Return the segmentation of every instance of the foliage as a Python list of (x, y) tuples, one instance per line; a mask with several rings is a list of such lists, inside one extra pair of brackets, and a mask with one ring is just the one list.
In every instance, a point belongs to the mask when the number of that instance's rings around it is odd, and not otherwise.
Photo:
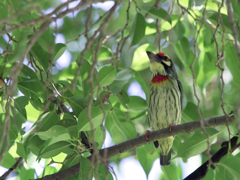
[[(119, 1), (94, 5), (91, 0), (78, 2), (72, 0), (62, 3), (56, 0), (43, 1), (39, 0), (32, 1), (24, 0), (5, 0), (0, 2), (0, 45), (1, 49), (0, 62), (0, 83), (5, 82), (0, 90), (1, 97), (0, 120), (0, 161), (2, 166), (8, 169), (13, 166), (17, 157), (22, 157), (25, 163), (20, 165), (14, 170), (20, 179), (31, 179), (36, 178), (35, 164), (40, 162), (45, 164), (41, 174), (36, 174), (39, 178), (68, 168), (80, 162), (79, 174), (69, 179), (85, 179), (93, 177), (97, 179), (113, 179), (113, 175), (107, 169), (104, 163), (92, 165), (88, 158), (92, 152), (81, 141), (81, 131), (85, 132), (92, 144), (91, 149), (101, 149), (108, 130), (114, 145), (144, 134), (149, 127), (146, 114), (149, 87), (151, 78), (146, 50), (157, 52), (161, 51), (169, 55), (176, 65), (179, 78), (183, 86), (183, 103), (182, 124), (200, 119), (227, 114), (232, 110), (239, 109), (240, 75), (240, 57), (234, 42), (240, 42), (239, 11), (239, 4), (237, 0), (227, 1), (196, 1), (191, 0), (177, 1), (153, 1), (145, 0)], [(237, 123), (228, 127), (205, 128), (210, 138), (200, 130), (187, 134), (177, 135), (174, 141), (172, 161), (170, 167), (162, 167), (161, 179), (182, 179), (181, 157), (184, 161), (193, 156), (202, 154), (202, 163), (209, 159), (206, 152), (208, 148), (207, 141), (211, 144), (210, 154), (214, 154), (220, 147), (221, 142), (229, 139), (229, 132), (233, 135), (238, 132)], [(159, 152), (152, 143), (137, 148), (134, 152), (128, 152), (114, 156), (109, 161), (118, 164), (124, 157), (133, 156), (140, 161), (147, 178), (153, 163), (159, 156)], [(239, 153), (235, 156), (230, 154), (219, 163), (215, 170), (210, 170), (205, 179), (210, 179), (222, 177), (229, 179), (239, 178)], [(234, 17), (231, 17), (226, 9), (229, 5)], [(70, 57), (63, 59), (62, 55), (68, 51)], [(66, 68), (60, 63), (59, 58), (66, 63)], [(138, 91), (142, 91), (145, 96), (139, 97)], [(140, 84), (138, 90), (133, 84)], [(101, 4), (105, 9), (98, 8)], [(59, 43), (60, 36), (64, 39)], [(232, 32), (235, 27), (236, 33)]]

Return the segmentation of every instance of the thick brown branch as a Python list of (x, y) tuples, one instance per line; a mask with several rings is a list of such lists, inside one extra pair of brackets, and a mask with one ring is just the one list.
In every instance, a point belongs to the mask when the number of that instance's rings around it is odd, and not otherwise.
[[(107, 148), (102, 149), (98, 152), (102, 155), (107, 152), (106, 159), (108, 159), (116, 155), (127, 151), (153, 141), (171, 136), (185, 133), (189, 133), (194, 131), (197, 129), (201, 128), (200, 121), (192, 121), (194, 122), (184, 123), (186, 124), (177, 125), (172, 127), (172, 131), (170, 132), (168, 128), (162, 129), (157, 131), (153, 131), (149, 133), (149, 138), (148, 142), (145, 138), (145, 135), (140, 136), (138, 137), (121, 143)], [(54, 174), (43, 177), (44, 178), (40, 178), (37, 180), (63, 180), (76, 175), (79, 171), (80, 163), (69, 168)], [(203, 120), (204, 126), (205, 127), (215, 127), (221, 125), (226, 125), (226, 116), (218, 116), (220, 117), (216, 117), (205, 119)], [(233, 124), (234, 122), (234, 116), (230, 116), (229, 119), (229, 124)], [(87, 159), (91, 160), (92, 155)]]
[[(209, 160), (208, 160), (192, 173), (183, 180), (192, 180), (192, 179), (196, 180), (200, 180), (204, 178), (208, 170), (209, 162)], [(226, 142), (223, 142), (221, 146), (222, 146), (220, 150), (215, 153), (211, 158), (212, 163), (218, 163), (221, 159), (222, 158), (228, 153), (229, 145), (229, 141), (224, 141)], [(231, 146), (231, 152), (235, 151), (239, 146), (239, 144), (237, 144), (238, 139), (238, 135), (236, 136), (235, 136), (230, 140)], [(213, 165), (210, 167), (215, 168)]]

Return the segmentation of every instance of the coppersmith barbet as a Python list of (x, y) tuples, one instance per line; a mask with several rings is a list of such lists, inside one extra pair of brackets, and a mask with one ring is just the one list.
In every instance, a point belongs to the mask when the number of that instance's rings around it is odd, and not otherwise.
[[(150, 60), (150, 69), (152, 73), (152, 77), (151, 86), (149, 91), (148, 112), (148, 118), (150, 126), (153, 131), (169, 127), (169, 130), (171, 130), (171, 126), (179, 124), (181, 120), (182, 102), (182, 86), (179, 80), (173, 63), (169, 56), (163, 53), (159, 53), (155, 54), (147, 50), (147, 54)], [(165, 166), (170, 165), (171, 154), (171, 150), (173, 142), (174, 137), (168, 137), (154, 142), (155, 147), (158, 148), (160, 145), (160, 165)], [(146, 137), (147, 139), (148, 132), (146, 132)]]

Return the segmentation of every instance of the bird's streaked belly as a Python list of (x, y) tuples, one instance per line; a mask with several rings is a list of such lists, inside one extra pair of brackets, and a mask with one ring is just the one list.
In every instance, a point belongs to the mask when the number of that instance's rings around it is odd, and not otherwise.
[(179, 124), (181, 119), (180, 95), (180, 93), (177, 86), (177, 83), (173, 83), (167, 80), (167, 82), (164, 82), (156, 84), (152, 84), (149, 93), (148, 113), (148, 117), (150, 124), (151, 129), (155, 131), (164, 128), (169, 127), (170, 124)]

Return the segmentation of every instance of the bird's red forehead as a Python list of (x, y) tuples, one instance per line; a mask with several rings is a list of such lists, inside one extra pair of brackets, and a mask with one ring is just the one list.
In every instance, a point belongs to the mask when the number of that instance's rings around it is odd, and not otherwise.
[(159, 52), (161, 53), (157, 53), (156, 55), (163, 56), (166, 54)]

